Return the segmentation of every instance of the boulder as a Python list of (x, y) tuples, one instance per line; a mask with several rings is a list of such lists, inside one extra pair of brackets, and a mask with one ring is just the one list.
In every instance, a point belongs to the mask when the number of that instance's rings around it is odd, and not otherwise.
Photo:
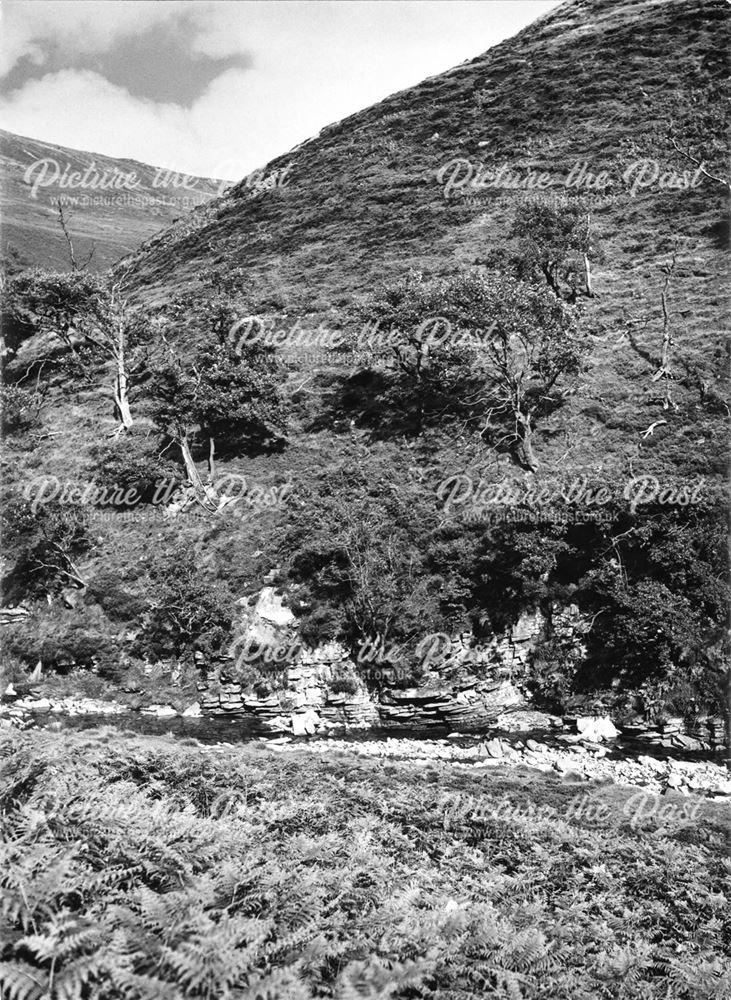
[(271, 730), (281, 732), (289, 731), (291, 724), (291, 720), (280, 715), (266, 721), (266, 727)]
[(302, 713), (296, 713), (291, 716), (292, 732), (294, 736), (314, 735), (320, 724), (320, 720), (319, 715), (315, 712), (311, 710)]
[(731, 796), (731, 780), (717, 782), (711, 790), (715, 796)]
[(291, 715), (291, 728), (293, 736), (302, 736), (307, 735), (305, 727), (304, 715), (298, 714)]
[(503, 756), (503, 746), (500, 740), (496, 739), (491, 739), (485, 745), (484, 743), (485, 750), (488, 756), (494, 758), (498, 758)]
[(683, 784), (683, 779), (680, 774), (674, 773), (669, 774), (667, 778), (667, 786), (670, 788), (680, 788)]
[(201, 707), (199, 702), (195, 702), (185, 709), (182, 713), (183, 717), (192, 718), (199, 718), (202, 714)]
[(579, 717), (576, 721), (576, 726), (578, 733), (586, 739), (594, 742), (598, 742), (604, 739), (612, 739), (617, 737), (619, 732), (609, 717)]
[(671, 745), (676, 748), (692, 751), (697, 751), (703, 749), (702, 744), (699, 740), (683, 734), (677, 734), (672, 736), (671, 741)]
[(295, 617), (292, 611), (283, 605), (282, 597), (278, 595), (273, 587), (264, 587), (261, 592), (254, 608), (255, 614), (266, 621), (276, 625), (283, 626), (292, 624)]
[(156, 706), (156, 713), (155, 713), (158, 718), (166, 718), (176, 716), (179, 714), (172, 706), (168, 705)]

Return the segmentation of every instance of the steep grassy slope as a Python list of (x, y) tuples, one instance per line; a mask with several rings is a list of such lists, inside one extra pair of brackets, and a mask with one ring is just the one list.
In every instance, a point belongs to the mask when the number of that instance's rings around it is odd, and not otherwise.
[(16, 249), (23, 264), (62, 270), (68, 267), (68, 250), (59, 225), (56, 200), (64, 202), (69, 228), (79, 260), (85, 259), (93, 244), (95, 251), (90, 265), (93, 270), (105, 270), (157, 231), (168, 226), (195, 206), (203, 204), (219, 193), (221, 182), (205, 178), (180, 175), (129, 159), (119, 159), (64, 147), (0, 131), (0, 202), (2, 250)]
[[(698, 380), (723, 393), (727, 371), (720, 342), (728, 272), (724, 256), (727, 207), (723, 187), (704, 180), (694, 189), (631, 188), (635, 173), (623, 182), (624, 171), (643, 154), (668, 169), (668, 151), (648, 141), (641, 154), (629, 148), (669, 117), (669, 97), (703, 90), (727, 75), (729, 8), (722, 0), (637, 0), (571, 0), (516, 36), (477, 58), (334, 125), (269, 165), (270, 174), (290, 166), (289, 183), (254, 199), (243, 184), (194, 213), (195, 223), (185, 220), (147, 243), (131, 262), (146, 300), (163, 301), (172, 293), (204, 287), (217, 276), (236, 275), (252, 309), (278, 317), (284, 327), (299, 319), (306, 327), (330, 318), (382, 280), (401, 276), (412, 267), (437, 276), (480, 261), (507, 233), (514, 204), (526, 191), (494, 187), (456, 190), (447, 198), (436, 174), (457, 157), (492, 169), (505, 165), (523, 180), (530, 169), (549, 173), (555, 194), (593, 199), (593, 225), (604, 255), (594, 264), (597, 298), (586, 304), (585, 328), (594, 338), (591, 369), (580, 395), (546, 432), (557, 442), (554, 461), (567, 452), (570, 465), (605, 469), (630, 458), (653, 470), (724, 471), (724, 439), (718, 424), (719, 405), (702, 401)], [(678, 263), (670, 294), (677, 374), (674, 409), (663, 411), (657, 386), (650, 382), (660, 352), (662, 272), (677, 247)], [(591, 174), (607, 173), (612, 182), (596, 191), (564, 186), (573, 166), (585, 162)], [(648, 439), (644, 430), (658, 417), (667, 421)], [(673, 161), (679, 171), (690, 165)]]
[[(64, 630), (105, 636), (111, 647), (127, 649), (125, 635), (138, 633), (158, 593), (148, 563), (161, 553), (192, 554), (206, 587), (225, 580), (234, 598), (280, 582), (294, 601), (313, 580), (321, 592), (302, 596), (316, 611), (323, 596), (322, 632), (332, 638), (350, 593), (336, 564), (348, 547), (347, 530), (364, 529), (368, 552), (380, 549), (394, 530), (404, 561), (388, 574), (372, 569), (376, 589), (385, 575), (407, 594), (393, 615), (424, 610), (421, 631), (454, 630), (445, 617), (465, 605), (474, 624), (489, 621), (503, 595), (524, 607), (535, 607), (550, 570), (556, 600), (569, 600), (582, 580), (589, 620), (630, 622), (609, 657), (637, 648), (636, 634), (674, 634), (671, 650), (656, 660), (663, 670), (674, 670), (691, 630), (680, 611), (689, 603), (699, 614), (695, 649), (712, 649), (723, 620), (724, 568), (702, 549), (716, 546), (711, 529), (671, 505), (650, 510), (643, 525), (618, 515), (609, 527), (561, 532), (549, 517), (492, 556), (490, 532), (473, 525), (444, 526), (434, 487), (442, 478), (465, 471), (494, 483), (510, 475), (538, 485), (555, 478), (565, 485), (582, 473), (616, 491), (631, 477), (647, 474), (723, 488), (727, 464), (728, 368), (723, 332), (728, 310), (726, 248), (727, 191), (706, 179), (690, 189), (635, 189), (624, 173), (641, 154), (668, 166), (671, 149), (655, 137), (664, 133), (674, 93), (687, 112), (694, 89), (708, 95), (727, 77), (729, 5), (723, 1), (572, 0), (483, 56), (350, 117), (267, 166), (270, 179), (286, 170), (288, 182), (254, 192), (243, 181), (224, 197), (201, 206), (125, 259), (139, 304), (163, 308), (188, 295), (175, 317), (183, 328), (191, 307), (214, 287), (230, 290), (242, 307), (287, 329), (296, 324), (356, 327), (350, 308), (382, 280), (398, 278), (414, 267), (431, 276), (449, 275), (464, 265), (480, 267), (505, 238), (522, 191), (495, 187), (445, 194), (436, 174), (454, 159), (508, 168), (523, 180), (531, 167), (552, 177), (551, 192), (572, 199), (596, 194), (562, 184), (576, 163), (612, 180), (593, 200), (595, 298), (580, 298), (581, 329), (591, 348), (576, 391), (535, 429), (539, 471), (531, 478), (472, 430), (445, 426), (419, 437), (375, 434), (363, 415), (369, 406), (367, 381), (353, 403), (353, 363), (334, 351), (313, 362), (282, 350), (287, 369), (288, 442), (282, 451), (269, 454), (231, 450), (219, 458), (219, 474), (238, 473), (258, 489), (292, 483), (291, 503), (241, 517), (201, 513), (196, 507), (173, 519), (144, 505), (130, 515), (93, 510), (93, 541), (77, 562), (85, 580), (112, 579), (134, 592), (142, 610), (109, 622), (94, 603), (93, 589), (64, 596), (69, 608), (37, 601), (32, 628), (50, 642)], [(52, 368), (53, 403), (34, 430), (8, 441), (7, 466), (17, 487), (44, 473), (84, 484), (96, 476), (94, 449), (116, 430), (109, 397), (83, 383), (69, 384)], [(134, 440), (169, 459), (178, 453), (150, 422), (149, 382), (133, 382)], [(672, 339), (670, 403), (657, 380), (663, 332), (661, 294), (672, 257), (677, 259), (666, 293)], [(21, 347), (12, 369), (21, 375), (43, 346), (32, 339)], [(377, 590), (371, 604), (392, 609), (394, 591)], [(201, 437), (193, 449), (203, 476), (208, 442)], [(29, 641), (22, 657), (31, 664), (45, 652)], [(435, 622), (425, 608), (432, 596), (446, 616)], [(304, 550), (303, 568), (294, 584), (286, 574)], [(618, 603), (594, 604), (594, 585)], [(421, 568), (410, 593), (412, 557)]]

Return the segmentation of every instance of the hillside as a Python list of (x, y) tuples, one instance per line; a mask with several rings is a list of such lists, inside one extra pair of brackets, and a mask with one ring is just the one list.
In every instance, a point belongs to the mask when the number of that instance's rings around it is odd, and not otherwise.
[(62, 199), (77, 257), (82, 262), (95, 247), (90, 264), (91, 270), (104, 271), (156, 232), (169, 226), (195, 206), (206, 203), (220, 191), (221, 181), (183, 175), (128, 159), (120, 159), (64, 147), (0, 131), (0, 229), (3, 253), (15, 248), (21, 265), (47, 267), (62, 270), (68, 267), (68, 249), (60, 228), (56, 201)]
[[(630, 166), (644, 156), (679, 174), (691, 165), (657, 144), (658, 129), (669, 116), (673, 93), (685, 100), (728, 77), (729, 6), (722, 0), (636, 0), (572, 0), (478, 58), (341, 121), (268, 165), (267, 175), (288, 169), (288, 183), (256, 197), (242, 184), (149, 241), (129, 260), (146, 301), (160, 301), (180, 292), (194, 293), (222, 276), (241, 290), (250, 309), (285, 326), (337, 322), (341, 311), (382, 281), (402, 277), (411, 267), (438, 276), (481, 262), (507, 233), (516, 202), (532, 191), (500, 185), (443, 192), (451, 167), (437, 181), (438, 172), (458, 158), (493, 170), (504, 165), (523, 182), (531, 169), (551, 176), (550, 193), (591, 202), (594, 229), (603, 253), (593, 266), (596, 298), (585, 303), (587, 331), (596, 333), (588, 382), (554, 430), (554, 437), (571, 436), (570, 463), (604, 468), (633, 457), (664, 469), (725, 472), (725, 439), (708, 409), (699, 403), (699, 379), (714, 393), (725, 393), (727, 369), (720, 340), (727, 303), (727, 188), (706, 180), (684, 191), (646, 184)], [(680, 381), (675, 396), (676, 409), (658, 414), (658, 390), (651, 382), (661, 336), (662, 270), (677, 247), (678, 259), (670, 296)], [(572, 171), (586, 163), (583, 184), (564, 186)], [(641, 435), (660, 415), (667, 422), (649, 441)], [(609, 183), (590, 188), (586, 173), (609, 177)]]
[[(129, 277), (151, 365), (131, 380), (132, 431), (120, 437), (107, 375), (67, 378), (62, 348), (46, 333), (19, 331), (9, 369), (12, 379), (51, 379), (44, 412), (8, 438), (6, 465), (17, 493), (44, 473), (63, 483), (145, 483), (145, 499), (133, 510), (66, 504), (90, 516), (83, 533), (66, 535), (74, 560), (49, 584), (47, 559), (29, 585), (23, 575), (44, 546), (20, 516), (11, 536), (6, 602), (31, 604), (34, 615), (11, 645), (18, 662), (98, 663), (105, 678), (137, 692), (151, 663), (188, 663), (187, 695), (195, 695), (194, 650), (220, 664), (247, 623), (245, 603), (269, 585), (280, 588), (310, 644), (337, 639), (350, 649), (363, 638), (412, 647), (428, 633), (475, 637), (488, 642), (490, 669), (402, 671), (398, 683), (408, 691), (424, 680), (451, 704), (510, 675), (516, 628), (538, 620), (541, 654), (521, 656), (514, 680), (561, 711), (597, 693), (632, 716), (647, 705), (719, 715), (724, 701), (724, 630), (728, 615), (726, 476), (728, 465), (728, 185), (722, 178), (730, 5), (720, 0), (570, 0), (520, 33), (473, 60), (349, 117), (270, 163), (257, 189), (243, 181), (151, 238), (117, 265)], [(405, 279), (411, 269), (457, 284), (417, 286), (437, 310), (451, 308), (445, 286), (475, 300), (495, 286), (571, 325), (572, 359), (560, 392), (534, 390), (546, 406), (533, 432), (534, 463), (506, 445), (490, 399), (480, 414), (462, 409), (464, 386), (484, 390), (469, 367), (439, 369), (430, 384), (437, 401), (424, 421), (421, 395), (392, 362), (331, 350), (301, 351), (288, 344), (248, 365), (219, 342), (232, 320), (254, 315), (285, 333), (294, 327), (356, 333), (365, 297), (383, 282)], [(538, 174), (550, 178), (541, 193), (586, 216), (593, 289), (575, 284), (567, 297), (508, 274), (511, 225)], [(442, 485), (459, 475), (480, 491), (509, 481), (525, 497), (497, 524), (444, 509)], [(256, 703), (276, 712), (280, 690), (248, 664), (230, 684), (200, 697), (224, 705), (256, 690)], [(203, 498), (207, 464), (215, 455), (217, 482), (245, 483), (243, 503), (214, 513)], [(381, 698), (384, 686), (347, 664), (334, 695)], [(196, 493), (168, 512), (151, 501), (155, 480), (172, 475)], [(705, 174), (675, 149), (668, 136), (673, 121), (686, 137), (699, 129)], [(652, 499), (635, 510), (628, 484), (650, 476)], [(499, 172), (475, 190), (460, 186), (458, 170)], [(582, 496), (562, 505), (556, 491), (578, 481)], [(598, 521), (583, 489), (607, 494)], [(393, 291), (365, 309), (388, 315)], [(174, 407), (204, 387), (182, 419)], [(658, 182), (643, 182), (648, 158)], [(176, 354), (161, 375), (159, 355)], [(542, 488), (554, 495), (547, 504), (534, 499)], [(557, 624), (572, 607), (568, 634)], [(239, 396), (226, 396), (232, 371)]]

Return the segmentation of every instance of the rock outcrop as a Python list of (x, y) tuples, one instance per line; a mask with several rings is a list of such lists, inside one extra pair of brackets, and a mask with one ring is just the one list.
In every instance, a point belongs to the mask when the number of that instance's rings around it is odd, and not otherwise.
[[(377, 726), (422, 727), (436, 724), (462, 730), (479, 729), (493, 724), (504, 711), (531, 707), (519, 685), (529, 664), (531, 653), (546, 624), (539, 611), (523, 615), (511, 630), (476, 644), (470, 633), (451, 638), (443, 634), (425, 638), (422, 668), (407, 687), (401, 667), (360, 662), (339, 642), (327, 642), (311, 650), (299, 641), (298, 622), (272, 587), (266, 587), (255, 600), (241, 600), (242, 616), (238, 636), (216, 680), (199, 684), (201, 711), (211, 714), (229, 714), (253, 717), (269, 727), (296, 733), (314, 725), (314, 732), (333, 727), (364, 728)], [(581, 654), (582, 623), (575, 607), (554, 612), (552, 623), (554, 631), (571, 639)], [(260, 678), (259, 684), (240, 679), (247, 667)]]

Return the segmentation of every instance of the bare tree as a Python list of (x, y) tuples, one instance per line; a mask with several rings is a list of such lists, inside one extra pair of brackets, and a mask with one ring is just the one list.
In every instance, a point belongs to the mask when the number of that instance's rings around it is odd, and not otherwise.
[(60, 224), (68, 249), (70, 262), (72, 271), (84, 271), (88, 267), (92, 260), (97, 246), (93, 242), (86, 258), (80, 265), (77, 261), (73, 241), (69, 231), (68, 224), (71, 217), (65, 215), (62, 203), (59, 199), (57, 203)]
[[(66, 347), (77, 368), (86, 379), (90, 379), (90, 370), (96, 361), (112, 368), (112, 394), (115, 414), (119, 422), (117, 435), (133, 426), (130, 402), (131, 371), (139, 369), (145, 362), (147, 351), (142, 342), (143, 320), (131, 307), (124, 290), (125, 275), (112, 278), (102, 278), (80, 270), (59, 274), (36, 270), (13, 278), (9, 295), (12, 311), (17, 318), (39, 331), (56, 338)], [(131, 364), (130, 354), (136, 355)]]
[(668, 303), (668, 296), (672, 279), (675, 273), (677, 264), (678, 249), (676, 245), (671, 262), (662, 267), (665, 278), (661, 292), (661, 303), (663, 322), (663, 330), (660, 366), (651, 378), (653, 382), (663, 381), (664, 388), (663, 409), (667, 410), (671, 405), (677, 409), (673, 402), (670, 387), (673, 376), (669, 366), (673, 340)]

